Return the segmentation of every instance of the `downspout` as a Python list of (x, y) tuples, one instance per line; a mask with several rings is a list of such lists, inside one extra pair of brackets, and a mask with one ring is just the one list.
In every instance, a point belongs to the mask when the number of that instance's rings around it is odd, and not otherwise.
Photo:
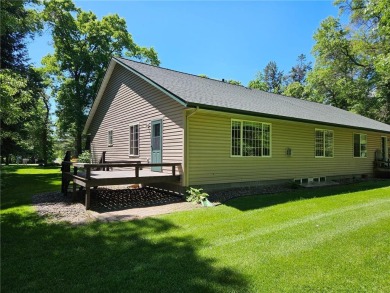
[(185, 180), (184, 185), (187, 186), (188, 186), (189, 180), (189, 122), (189, 118), (197, 113), (199, 109), (199, 106), (197, 106), (195, 110), (191, 113), (188, 115), (186, 115), (186, 121), (185, 140), (185, 150), (186, 148), (185, 155)]

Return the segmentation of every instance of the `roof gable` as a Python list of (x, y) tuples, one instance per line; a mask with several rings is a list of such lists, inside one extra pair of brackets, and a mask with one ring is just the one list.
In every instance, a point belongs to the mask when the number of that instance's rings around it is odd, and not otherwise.
[(91, 109), (85, 125), (83, 130), (83, 134), (86, 134), (88, 131), (101, 100), (103, 96), (104, 92), (111, 77), (113, 71), (116, 65), (117, 64), (124, 67), (131, 72), (142, 79), (156, 88), (160, 90), (170, 97), (184, 106), (187, 106), (185, 102), (181, 98), (176, 96), (154, 82), (154, 81), (147, 78), (142, 74), (136, 71), (124, 64), (116, 58), (112, 58), (106, 71), (105, 75), (101, 84), (97, 95)]

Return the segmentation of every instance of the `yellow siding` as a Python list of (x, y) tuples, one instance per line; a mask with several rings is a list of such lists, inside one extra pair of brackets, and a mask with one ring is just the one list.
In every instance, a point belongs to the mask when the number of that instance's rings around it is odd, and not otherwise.
[[(143, 163), (150, 162), (151, 154), (151, 134), (150, 125), (152, 120), (162, 120), (163, 142), (162, 159), (164, 163), (183, 163), (184, 125), (184, 117), (183, 113), (184, 107), (140, 78), (132, 74), (120, 65), (116, 65), (96, 112), (90, 127), (92, 152), (95, 161), (99, 160), (100, 156), (103, 151), (107, 151), (106, 158), (109, 161), (126, 160), (139, 160)], [(139, 156), (129, 156), (129, 124), (139, 124), (139, 135), (140, 143)], [(107, 140), (107, 136), (108, 130), (113, 130), (113, 145), (108, 147)], [(171, 167), (166, 167), (163, 172), (171, 174)]]
[[(380, 148), (381, 133), (322, 125), (282, 120), (231, 114), (205, 110), (201, 110), (187, 119), (188, 142), (187, 154), (188, 172), (187, 185), (196, 185), (271, 180), (315, 177), (372, 174), (375, 151)], [(272, 123), (272, 146), (271, 157), (231, 157), (230, 153), (231, 141), (231, 119), (238, 119)], [(334, 130), (334, 158), (315, 158), (315, 128)], [(368, 145), (368, 158), (353, 158), (353, 137), (354, 133), (367, 133)], [(292, 156), (288, 157), (285, 152), (287, 148), (292, 148)]]

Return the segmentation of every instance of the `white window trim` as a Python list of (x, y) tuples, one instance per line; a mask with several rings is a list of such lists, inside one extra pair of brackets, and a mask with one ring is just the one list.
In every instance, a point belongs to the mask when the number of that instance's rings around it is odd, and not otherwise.
[[(130, 123), (128, 127), (129, 133), (128, 131), (129, 143), (128, 156), (132, 158), (136, 158), (140, 157), (140, 123)], [(130, 128), (133, 126), (138, 126), (138, 155), (136, 155), (130, 154), (131, 146), (131, 138), (130, 133), (131, 135)]]
[[(107, 145), (108, 147), (112, 147), (113, 145), (113, 129), (108, 129), (107, 134)], [(111, 144), (110, 141), (110, 131), (111, 133)]]
[[(315, 130), (314, 135), (315, 133), (314, 142), (314, 150), (315, 158), (319, 158), (330, 159), (334, 158), (334, 148), (335, 142), (334, 130), (330, 129), (319, 128), (315, 128)], [(316, 153), (316, 132), (318, 131), (323, 131), (324, 151), (324, 155), (322, 156), (317, 156)], [(332, 156), (326, 156), (325, 145), (325, 135), (326, 131), (331, 131), (333, 134), (332, 151)]]
[[(249, 120), (235, 119), (231, 119), (230, 130), (230, 157), (235, 158), (271, 158), (272, 156), (272, 125), (273, 124), (264, 122), (258, 121)], [(244, 156), (242, 155), (243, 151), (243, 141), (242, 137), (243, 129), (243, 122), (259, 123), (260, 124), (264, 125), (268, 125), (270, 129), (270, 137), (269, 142), (270, 154), (267, 156), (261, 155), (263, 156)], [(233, 155), (232, 152), (232, 138), (233, 140), (232, 133), (232, 127), (233, 121), (240, 122), (240, 135), (241, 133), (240, 142), (240, 155)], [(263, 130), (262, 132), (262, 142), (263, 140)], [(262, 150), (263, 152), (263, 147)]]
[[(368, 138), (367, 134), (364, 133), (353, 133), (353, 158), (360, 159), (367, 159), (368, 156), (367, 152)], [(355, 156), (354, 149), (354, 136), (357, 134), (359, 135), (360, 154), (359, 156)], [(361, 136), (364, 135), (366, 136), (366, 156), (364, 157), (361, 156), (361, 144), (362, 146), (361, 140)]]

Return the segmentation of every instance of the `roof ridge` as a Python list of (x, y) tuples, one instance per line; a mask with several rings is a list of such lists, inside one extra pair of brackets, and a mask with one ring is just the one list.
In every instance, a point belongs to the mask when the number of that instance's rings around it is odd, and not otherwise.
[[(198, 78), (218, 82), (227, 85), (234, 86), (251, 91), (255, 90), (263, 93), (268, 95), (275, 96), (281, 98), (287, 98), (287, 101), (291, 100), (298, 100), (304, 102), (304, 103), (313, 105), (314, 104), (320, 104), (326, 106), (331, 106), (333, 105), (326, 104), (319, 102), (308, 100), (282, 94), (272, 93), (274, 92), (269, 92), (259, 89), (255, 88), (251, 88), (241, 85), (231, 84), (227, 82), (217, 79), (206, 77), (204, 77), (190, 73), (180, 71), (168, 68), (158, 66), (139, 61), (132, 60), (124, 57), (113, 57), (115, 58), (122, 59), (143, 65), (168, 71), (173, 72), (174, 72)], [(335, 107), (335, 108), (340, 109), (340, 108)]]
[(152, 67), (161, 69), (174, 72), (191, 76), (199, 78), (213, 81), (229, 85), (234, 86), (236, 86), (247, 89), (252, 90), (251, 88), (247, 88), (246, 86), (242, 85), (240, 85), (232, 84), (222, 80), (208, 77), (203, 77), (195, 74), (184, 72), (177, 70), (172, 69), (154, 65), (139, 61), (132, 60), (124, 57), (112, 57), (115, 58), (122, 59), (140, 64), (145, 65)]

